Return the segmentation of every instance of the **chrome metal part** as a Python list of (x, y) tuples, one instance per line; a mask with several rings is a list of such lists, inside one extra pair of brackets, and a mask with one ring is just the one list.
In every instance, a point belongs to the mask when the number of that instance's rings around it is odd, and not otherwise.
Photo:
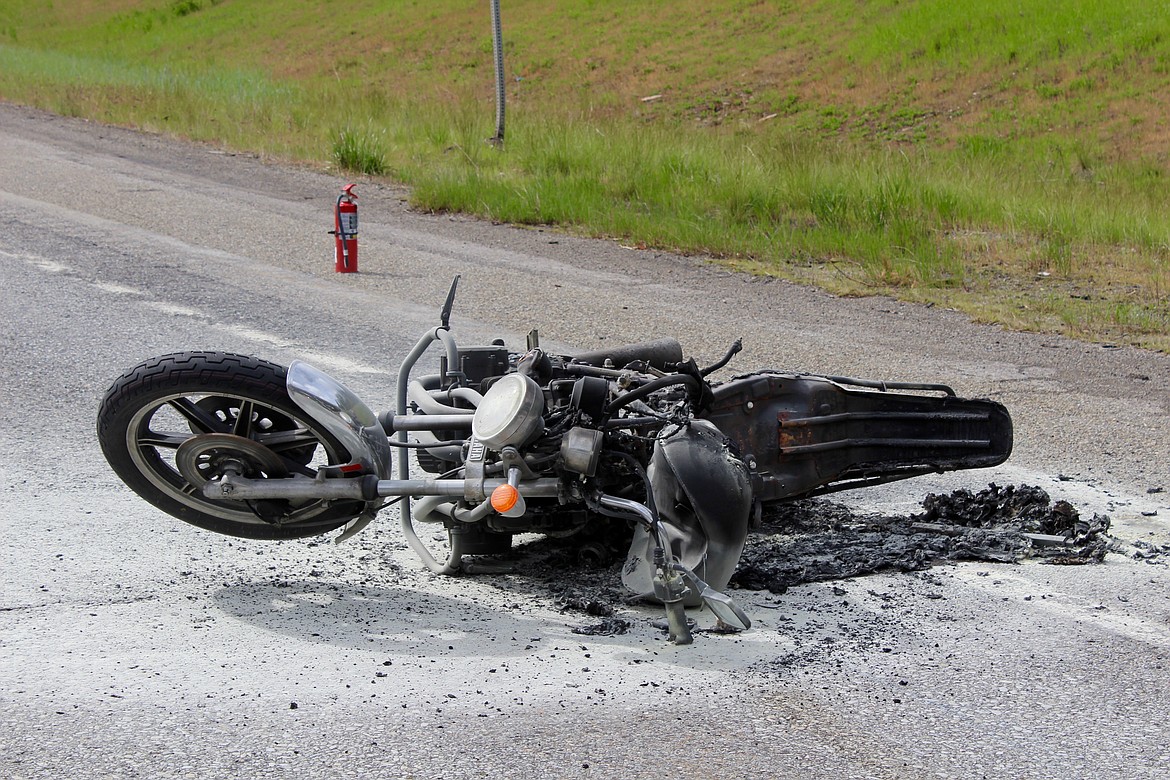
[[(464, 480), (373, 480), (372, 475), (361, 478), (349, 478), (313, 479), (302, 477), (278, 479), (252, 479), (229, 474), (218, 480), (206, 481), (201, 490), (207, 498), (242, 500), (271, 499), (303, 500), (308, 499), (340, 499), (371, 500), (378, 497), (405, 496), (443, 496), (459, 498), (464, 494)], [(560, 481), (554, 478), (542, 478), (536, 480), (520, 481), (516, 486), (524, 496), (536, 498), (554, 498), (560, 495)], [(483, 488), (489, 493), (497, 487), (507, 483), (506, 479), (492, 478), (483, 481)]]
[(636, 516), (647, 528), (653, 528), (657, 523), (654, 515), (649, 508), (642, 504), (634, 501), (602, 493), (598, 493), (596, 497), (599, 505), (604, 508), (617, 511)]
[(377, 498), (372, 489), (378, 484), (375, 477), (331, 479), (311, 478), (299, 476), (277, 479), (252, 479), (228, 473), (216, 480), (206, 481), (200, 489), (205, 498), (221, 500), (246, 500), (279, 499), (292, 501), (327, 500), (350, 500), (369, 501)]
[(666, 614), (669, 638), (673, 644), (692, 644), (693, 637), (684, 608), (684, 599), (691, 592), (681, 574), (672, 567), (660, 566), (657, 571), (653, 580), (655, 598), (663, 604)]
[(351, 538), (366, 528), (376, 518), (377, 510), (367, 508), (367, 510), (360, 515), (349, 522), (344, 528), (341, 534), (334, 539), (334, 544), (339, 544)]
[(473, 418), (472, 428), (475, 439), (497, 451), (508, 445), (520, 446), (528, 442), (543, 429), (544, 395), (539, 384), (529, 376), (512, 372), (493, 384), (475, 411)]
[(506, 470), (510, 473), (514, 470), (519, 474), (521, 478), (529, 480), (537, 479), (538, 475), (532, 470), (516, 448), (511, 446), (507, 446), (502, 449), (499, 454)]
[[(649, 559), (653, 558), (653, 549), (671, 551), (671, 536), (669, 532), (649, 508), (638, 502), (598, 492), (594, 497), (599, 509), (604, 513), (620, 517), (632, 517), (639, 522), (643, 540), (647, 542)], [(623, 572), (623, 582), (627, 578)], [(636, 588), (631, 589), (639, 592)]]
[(380, 421), (384, 430), (388, 433), (403, 431), (421, 431), (471, 429), (471, 414), (422, 414), (401, 416), (385, 413), (380, 416)]
[[(435, 341), (442, 341), (446, 349), (449, 366), (457, 366), (458, 352), (454, 342), (447, 333), (447, 327), (445, 322), (441, 327), (428, 331), (415, 345), (399, 367), (396, 389), (396, 399), (395, 416), (402, 417), (407, 416), (407, 405), (409, 377), (418, 360)], [(400, 526), (408, 544), (428, 569), (439, 574), (453, 574), (458, 572), (463, 552), (459, 537), (449, 534), (451, 541), (450, 551), (443, 563), (435, 558), (415, 532), (411, 517), (411, 500), (408, 495), (400, 504)], [(409, 478), (409, 464), (407, 458), (400, 458), (398, 464), (398, 477), (402, 480)], [(408, 432), (403, 430), (398, 432), (399, 441), (407, 442)], [(452, 300), (455, 283), (449, 296)]]
[[(424, 480), (383, 480), (378, 482), (377, 487), (378, 496), (391, 496), (414, 495), (422, 496), (431, 495), (462, 497), (464, 492), (464, 481), (451, 479), (443, 480), (422, 479)], [(524, 496), (538, 498), (555, 498), (560, 495), (561, 483), (557, 478), (541, 478), (534, 480), (522, 480), (516, 485)], [(506, 479), (495, 477), (483, 480), (484, 499), (499, 485), (507, 483)]]
[(427, 415), (463, 414), (470, 417), (475, 409), (458, 407), (449, 402), (457, 400), (464, 401), (476, 407), (482, 402), (483, 396), (475, 390), (465, 387), (452, 387), (446, 390), (438, 390), (441, 380), (438, 375), (430, 375), (411, 381), (408, 386), (408, 399)]
[(674, 567), (697, 591), (704, 606), (711, 610), (721, 625), (729, 629), (738, 630), (747, 630), (751, 625), (750, 618), (735, 603), (729, 595), (716, 590), (700, 579), (693, 572), (676, 563)]
[(298, 406), (328, 429), (348, 450), (353, 464), (360, 464), (365, 472), (386, 478), (391, 475), (392, 453), (384, 433), (374, 413), (351, 391), (332, 377), (301, 361), (294, 361), (288, 369), (287, 388), (289, 395)]

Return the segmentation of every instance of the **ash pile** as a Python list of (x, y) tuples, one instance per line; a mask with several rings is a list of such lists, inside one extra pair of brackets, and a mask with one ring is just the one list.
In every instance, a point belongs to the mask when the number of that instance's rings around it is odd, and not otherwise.
[[(1029, 558), (1052, 564), (1084, 564), (1101, 562), (1108, 552), (1161, 564), (1170, 559), (1170, 545), (1120, 541), (1109, 534), (1110, 518), (1099, 513), (1086, 520), (1068, 501), (1054, 501), (1040, 487), (992, 484), (982, 491), (959, 490), (947, 495), (929, 494), (923, 500), (921, 514), (901, 515), (856, 512), (845, 505), (822, 499), (806, 499), (768, 509), (759, 527), (752, 531), (730, 586), (781, 593), (793, 585), (850, 578), (885, 571), (922, 571), (941, 564), (972, 561), (1012, 564)], [(564, 612), (601, 618), (602, 623), (577, 632), (592, 634), (626, 633), (630, 622), (615, 616), (615, 607), (638, 601), (620, 585), (620, 570), (630, 531), (612, 520), (587, 538), (541, 538), (515, 548), (505, 561), (515, 567), (512, 574), (494, 581), (498, 588), (551, 596)], [(581, 553), (583, 546), (594, 552), (585, 560)]]
[(1001, 487), (994, 484), (977, 493), (963, 489), (947, 495), (928, 494), (922, 503), (924, 513), (905, 516), (856, 513), (839, 503), (813, 498), (777, 507), (765, 515), (759, 528), (752, 533), (732, 582), (736, 587), (780, 593), (795, 584), (842, 579), (885, 571), (919, 571), (939, 564), (966, 561), (1012, 563), (1031, 558), (1054, 564), (1082, 564), (1102, 561), (1106, 553), (1119, 548), (1118, 542), (1108, 535), (1109, 517), (1097, 514), (1086, 521), (1068, 501), (1052, 501), (1044, 489), (1026, 485)]

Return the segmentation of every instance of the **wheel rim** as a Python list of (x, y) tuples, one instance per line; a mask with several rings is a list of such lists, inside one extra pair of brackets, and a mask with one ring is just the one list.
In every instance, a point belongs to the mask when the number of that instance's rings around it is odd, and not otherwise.
[[(157, 488), (171, 498), (195, 510), (234, 522), (255, 525), (273, 525), (260, 517), (250, 503), (234, 501), (215, 501), (205, 498), (199, 490), (208, 479), (219, 476), (227, 462), (234, 459), (254, 475), (293, 474), (313, 478), (321, 468), (346, 462), (339, 447), (314, 425), (257, 399), (241, 394), (209, 393), (178, 393), (158, 399), (136, 412), (126, 429), (127, 449), (138, 470)], [(278, 506), (279, 524), (306, 523), (328, 507), (323, 500), (299, 502), (266, 502), (269, 515), (273, 505)]]

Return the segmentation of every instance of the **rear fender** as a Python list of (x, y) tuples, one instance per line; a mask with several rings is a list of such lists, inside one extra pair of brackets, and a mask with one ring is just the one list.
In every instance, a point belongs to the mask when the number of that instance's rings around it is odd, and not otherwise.
[(844, 378), (761, 372), (736, 378), (715, 388), (714, 401), (704, 416), (731, 439), (752, 470), (756, 497), (765, 502), (803, 497), (897, 480), (930, 473), (995, 466), (1007, 460), (1013, 443), (1012, 421), (1005, 407), (993, 401), (957, 398), (946, 386), (867, 382)]

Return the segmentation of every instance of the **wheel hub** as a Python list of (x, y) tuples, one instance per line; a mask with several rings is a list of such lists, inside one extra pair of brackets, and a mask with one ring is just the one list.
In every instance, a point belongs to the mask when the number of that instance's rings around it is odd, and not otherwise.
[(273, 451), (253, 440), (232, 434), (220, 433), (209, 433), (192, 437), (178, 447), (175, 458), (176, 466), (185, 479), (193, 486), (198, 487), (231, 471), (248, 478), (286, 476), (288, 471), (284, 461)]

